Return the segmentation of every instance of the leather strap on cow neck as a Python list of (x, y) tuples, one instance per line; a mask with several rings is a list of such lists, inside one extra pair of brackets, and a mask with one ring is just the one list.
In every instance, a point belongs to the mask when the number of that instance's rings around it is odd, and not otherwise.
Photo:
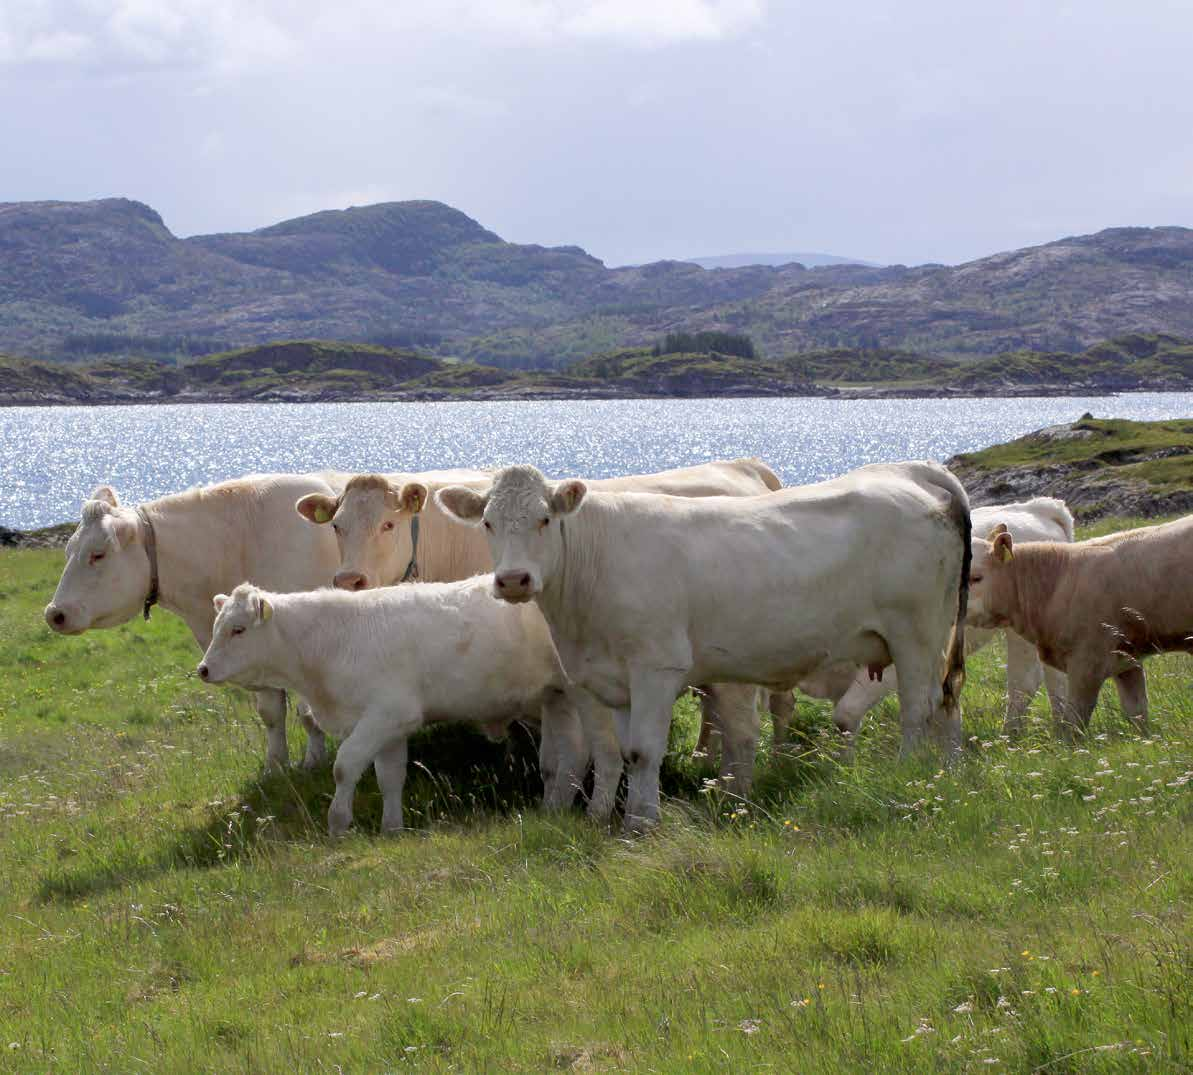
[(143, 609), (144, 620), (149, 621), (151, 608), (158, 603), (159, 595), (159, 581), (156, 536), (151, 520), (143, 507), (137, 506), (136, 512), (143, 525), (143, 541), (150, 567), (150, 587), (145, 599)]
[(419, 578), (419, 570), (417, 562), (417, 556), (420, 525), (420, 518), (418, 514), (414, 514), (411, 519), (410, 529), (412, 550), (410, 560), (400, 581), (402, 583)]

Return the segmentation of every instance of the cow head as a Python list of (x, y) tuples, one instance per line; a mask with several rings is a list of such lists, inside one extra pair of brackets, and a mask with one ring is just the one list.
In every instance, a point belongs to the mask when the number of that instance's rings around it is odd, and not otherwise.
[(120, 506), (115, 491), (105, 485), (97, 488), (83, 504), (80, 524), (66, 546), (66, 564), (52, 600), (44, 612), (46, 623), (61, 634), (77, 634), (89, 629), (113, 627), (128, 621), (141, 612), (151, 585), (151, 570), (140, 519), (134, 509)]
[(272, 606), (263, 592), (248, 583), (242, 583), (229, 595), (219, 594), (212, 599), (216, 614), (210, 643), (197, 669), (200, 679), (210, 683), (232, 682), (247, 687), (268, 686), (270, 678), (267, 666), (274, 630), (271, 623), (273, 613)]
[(580, 508), (587, 491), (585, 484), (577, 478), (551, 483), (535, 468), (528, 466), (512, 466), (499, 471), (488, 491), (479, 491), (462, 486), (448, 486), (437, 491), (436, 501), (447, 516), (468, 525), (485, 527), (494, 566), (494, 592), (496, 597), (516, 603), (528, 601), (538, 595), (553, 576), (561, 553), (561, 522)]
[(333, 526), (340, 553), (340, 567), (333, 580), (336, 587), (348, 590), (360, 590), (393, 584), (401, 580), (411, 557), (410, 520), (424, 508), (429, 495), (426, 485), (414, 480), (395, 487), (382, 475), (357, 475), (352, 478), (338, 498), (315, 493), (302, 497), (296, 504), (297, 513), (312, 523)]
[(973, 539), (973, 551), (970, 574), (970, 582), (966, 620), (969, 625), (980, 628), (1007, 627), (1010, 615), (1008, 587), (1010, 568), (1013, 558), (1013, 539), (1005, 524), (999, 523), (989, 533), (986, 539), (977, 538)]

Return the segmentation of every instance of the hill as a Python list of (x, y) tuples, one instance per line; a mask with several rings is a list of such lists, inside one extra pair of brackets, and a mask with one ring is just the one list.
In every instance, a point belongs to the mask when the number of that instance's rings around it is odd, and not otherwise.
[(0, 349), (33, 357), (111, 356), (179, 357), (290, 338), (345, 340), (434, 350), (439, 356), (519, 368), (560, 368), (595, 352), (647, 345), (673, 329), (747, 332), (769, 356), (845, 347), (976, 357), (1020, 350), (1077, 352), (1111, 336), (1143, 332), (1193, 337), (1193, 229), (1125, 227), (998, 255), (955, 267), (757, 265), (709, 271), (689, 262), (668, 261), (611, 270), (576, 246), (546, 247), (506, 242), (458, 210), (433, 201), (392, 203), (313, 214), (247, 233), (176, 238), (152, 208), (123, 198), (82, 203), (40, 202), (0, 204)]
[(1193, 512), (1193, 418), (1173, 421), (1141, 422), (1113, 419), (1096, 419), (1087, 414), (1075, 423), (1042, 429), (1010, 442), (952, 458), (946, 463), (964, 483), (974, 505), (1012, 501), (1040, 495), (1064, 498), (1078, 519), (1087, 521), (1105, 516), (1158, 516)]

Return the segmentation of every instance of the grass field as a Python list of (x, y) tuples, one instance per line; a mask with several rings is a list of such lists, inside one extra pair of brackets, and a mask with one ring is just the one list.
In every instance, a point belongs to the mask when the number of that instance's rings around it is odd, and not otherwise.
[(964, 700), (968, 740), (964, 761), (943, 772), (930, 761), (896, 763), (897, 718), (890, 702), (865, 730), (853, 765), (835, 763), (823, 706), (801, 704), (801, 740), (783, 756), (760, 758), (757, 804), (743, 805), (701, 785), (703, 773), (685, 756), (697, 732), (692, 704), (679, 703), (662, 830), (629, 843), (571, 817), (538, 812), (530, 745), (524, 736), (507, 747), (445, 733), (420, 742), (407, 795), (409, 834), (379, 838), (380, 800), (370, 775), (357, 796), (358, 834), (334, 843), (323, 835), (331, 771), (261, 778), (263, 736), (245, 696), (204, 686), (188, 675), (199, 657), (180, 621), (167, 615), (71, 639), (53, 637), (39, 617), (60, 569), (61, 553), (3, 552), (0, 571), (0, 1070), (19, 1072), (322, 1072), (607, 1070), (676, 1072), (1186, 1071), (1193, 1067), (1193, 696), (1187, 659), (1160, 657), (1147, 666), (1157, 738), (1132, 738), (1107, 691), (1086, 745), (1074, 751), (1051, 741), (1040, 699), (1027, 740), (1001, 740), (1002, 674), (997, 651), (974, 657)]

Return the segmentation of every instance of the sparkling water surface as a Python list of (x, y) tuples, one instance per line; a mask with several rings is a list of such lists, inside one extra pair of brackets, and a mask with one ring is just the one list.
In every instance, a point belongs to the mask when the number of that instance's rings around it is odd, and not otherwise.
[(531, 462), (550, 475), (600, 477), (665, 469), (720, 458), (760, 455), (789, 485), (821, 480), (866, 463), (920, 458), (943, 459), (1091, 412), (1097, 416), (1147, 420), (1193, 416), (1193, 393), (1140, 393), (1117, 396), (1004, 399), (841, 400), (801, 398), (592, 401), (192, 405), (0, 408), (0, 525), (24, 529), (78, 518), (80, 503), (97, 484), (109, 482), (128, 503), (253, 472), (318, 470), (391, 471)]

